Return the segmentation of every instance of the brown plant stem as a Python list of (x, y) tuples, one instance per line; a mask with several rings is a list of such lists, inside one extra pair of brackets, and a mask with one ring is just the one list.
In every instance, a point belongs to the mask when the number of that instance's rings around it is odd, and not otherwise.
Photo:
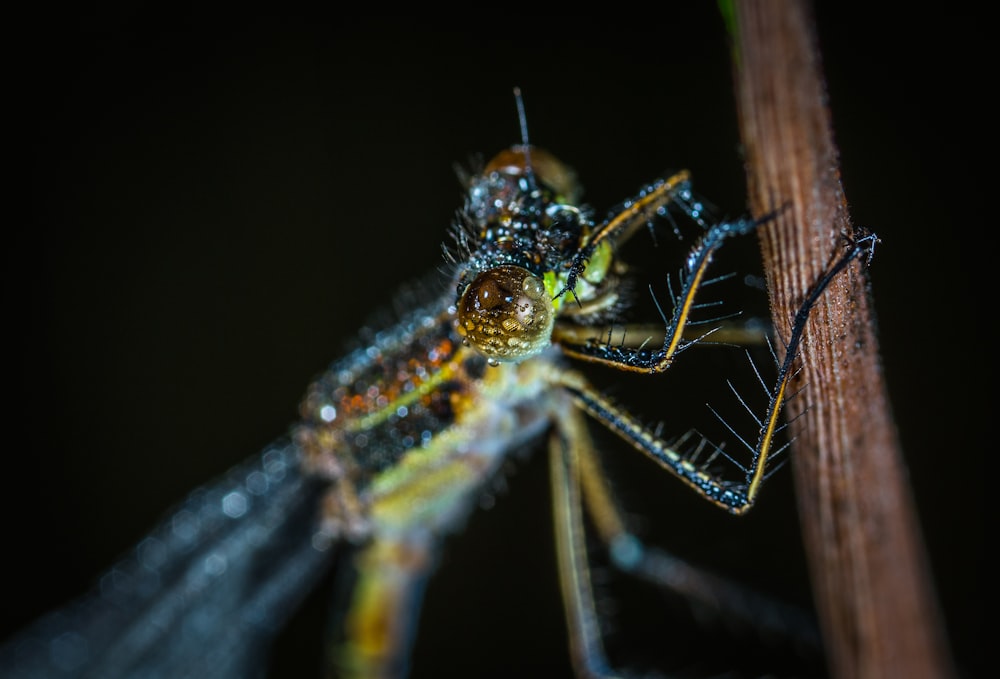
[[(833, 677), (946, 677), (954, 675), (940, 619), (882, 371), (867, 280), (861, 263), (856, 262), (834, 282), (813, 311), (801, 350), (802, 369), (795, 386), (804, 390), (788, 407), (795, 442), (794, 463), (801, 524), (809, 557), (812, 583)], [(760, 233), (774, 322), (780, 336), (787, 339), (796, 307), (844, 244), (842, 235), (853, 233), (840, 178), (809, 4), (800, 0), (736, 0), (732, 7), (733, 56), (741, 135), (745, 147), (750, 203), (754, 215), (789, 206)]]

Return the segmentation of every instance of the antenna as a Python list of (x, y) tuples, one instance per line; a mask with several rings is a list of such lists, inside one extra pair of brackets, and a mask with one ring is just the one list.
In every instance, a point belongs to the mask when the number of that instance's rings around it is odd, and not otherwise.
[(522, 145), (525, 161), (525, 165), (526, 177), (529, 183), (530, 188), (536, 188), (535, 177), (530, 152), (530, 145), (526, 117), (523, 100), (520, 88), (515, 86), (513, 91), (517, 108), (521, 135)]

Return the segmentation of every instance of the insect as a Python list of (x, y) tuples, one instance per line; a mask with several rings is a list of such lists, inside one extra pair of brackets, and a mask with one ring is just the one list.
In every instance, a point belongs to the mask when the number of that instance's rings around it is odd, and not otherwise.
[[(614, 563), (623, 570), (668, 586), (660, 551), (646, 547), (631, 533), (602, 472), (588, 422), (602, 425), (707, 500), (733, 514), (745, 513), (754, 503), (773, 460), (781, 451), (776, 435), (806, 317), (826, 286), (849, 262), (870, 252), (871, 238), (852, 241), (804, 300), (762, 413), (756, 413), (757, 438), (732, 434), (748, 460), (733, 480), (716, 473), (730, 453), (692, 431), (668, 440), (595, 387), (576, 364), (643, 375), (665, 373), (683, 351), (729, 330), (718, 316), (705, 317), (699, 293), (714, 282), (709, 265), (726, 242), (752, 233), (765, 219), (709, 220), (684, 171), (649, 184), (601, 220), (583, 206), (571, 171), (555, 157), (528, 143), (522, 116), (522, 142), (464, 177), (467, 199), (453, 233), (444, 288), (403, 298), (410, 306), (394, 326), (371, 334), (360, 348), (332, 365), (309, 389), (291, 438), (190, 500), (137, 548), (134, 560), (108, 573), (99, 599), (85, 601), (65, 619), (45, 619), (30, 642), (16, 642), (1, 666), (25, 667), (24, 676), (51, 675), (55, 668), (70, 676), (175, 676), (197, 671), (208, 676), (247, 676), (280, 623), (272, 613), (291, 609), (327, 567), (330, 549), (351, 547), (354, 584), (330, 665), (335, 676), (405, 676), (423, 585), (435, 567), (443, 535), (458, 531), (506, 460), (537, 438), (548, 437), (557, 553), (573, 662), (582, 675), (610, 674), (592, 590), (584, 524), (585, 512)], [(651, 224), (686, 219), (698, 232), (677, 276), (671, 278), (659, 328), (625, 322), (629, 270), (619, 250)]]

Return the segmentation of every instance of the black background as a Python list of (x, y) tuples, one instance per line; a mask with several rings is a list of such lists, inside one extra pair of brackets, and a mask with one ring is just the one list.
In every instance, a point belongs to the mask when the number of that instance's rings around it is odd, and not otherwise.
[[(4, 236), (8, 397), (2, 514), (4, 602), (0, 638), (84, 590), (174, 502), (286, 431), (305, 387), (398, 285), (440, 263), (440, 244), (462, 196), (451, 165), (519, 141), (511, 87), (523, 88), (532, 138), (576, 168), (593, 206), (608, 207), (669, 168), (689, 167), (700, 192), (735, 215), (746, 206), (725, 34), (711, 6), (653, 16), (614, 16), (588, 23), (501, 13), (462, 23), (283, 13), (272, 16), (141, 11), (35, 15), (14, 22), (13, 74), (6, 105), (18, 119), (7, 135), (29, 152), (16, 171)], [(980, 659), (984, 531), (987, 409), (994, 401), (981, 257), (990, 249), (991, 207), (975, 161), (985, 156), (976, 55), (977, 18), (878, 17), (839, 3), (817, 15), (845, 189), (855, 218), (884, 239), (871, 271), (887, 378), (949, 633), (959, 665), (970, 672)], [(515, 473), (493, 510), (477, 513), (463, 537), (450, 542), (441, 571), (429, 588), (414, 668), (422, 676), (505, 674), (549, 664), (568, 674), (550, 531), (544, 457), (538, 454)], [(752, 516), (736, 521), (695, 500), (669, 477), (654, 477), (640, 459), (631, 469), (643, 479), (616, 484), (656, 542), (797, 601), (807, 597), (788, 472), (776, 476)], [(280, 642), (276, 673), (318, 665), (324, 593)], [(615, 638), (640, 658), (663, 649), (662, 628), (621, 622)], [(705, 648), (719, 653), (728, 643), (720, 636)], [(627, 594), (616, 618), (628, 619)]]

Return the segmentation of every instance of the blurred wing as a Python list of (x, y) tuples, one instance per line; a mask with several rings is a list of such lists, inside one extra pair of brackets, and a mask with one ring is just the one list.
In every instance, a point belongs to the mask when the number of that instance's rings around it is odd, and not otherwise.
[(298, 448), (283, 441), (225, 474), (219, 481), (195, 491), (100, 580), (94, 591), (63, 609), (48, 614), (0, 648), (0, 675), (10, 679), (165, 677), (245, 678), (263, 675), (272, 640), (333, 562), (329, 545), (314, 545), (317, 515), (325, 484), (300, 472)]

